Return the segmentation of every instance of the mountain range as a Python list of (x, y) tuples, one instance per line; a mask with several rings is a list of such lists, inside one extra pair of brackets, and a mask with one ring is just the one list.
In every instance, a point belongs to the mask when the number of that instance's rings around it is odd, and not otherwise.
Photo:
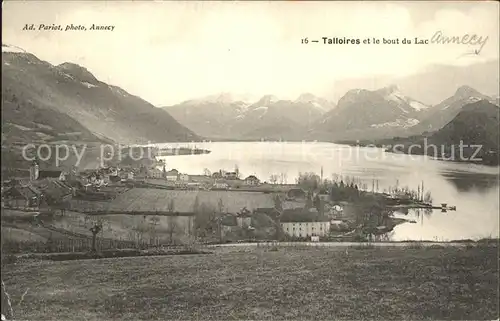
[(301, 94), (296, 100), (281, 100), (272, 95), (266, 95), (254, 102), (242, 100), (227, 94), (216, 95), (195, 100), (186, 101), (176, 105), (163, 108), (182, 124), (204, 137), (216, 139), (241, 139), (246, 140), (259, 139), (288, 139), (292, 136), (301, 138), (293, 134), (295, 129), (309, 128), (326, 112), (334, 107), (333, 103), (309, 93)]
[(397, 86), (392, 85), (378, 90), (372, 91), (364, 89), (354, 89), (347, 92), (338, 102), (337, 107), (328, 112), (315, 124), (314, 129), (310, 136), (325, 139), (339, 140), (344, 139), (362, 139), (368, 137), (389, 137), (407, 130), (420, 122), (425, 116), (431, 107), (404, 95)]
[(39, 59), (35, 56), (18, 48), (2, 45), (2, 142), (38, 142), (75, 141), (98, 142), (137, 143), (198, 140), (199, 136), (180, 124), (166, 112), (116, 86), (110, 85), (98, 80), (85, 68), (73, 63), (65, 63), (55, 66)]
[(72, 63), (64, 63), (56, 66), (20, 49), (2, 45), (3, 70), (2, 75), (2, 142), (49, 142), (66, 141), (135, 143), (181, 141), (195, 141), (203, 139), (226, 140), (258, 140), (263, 139), (341, 141), (387, 139), (394, 137), (428, 136), (446, 127), (464, 112), (464, 106), (477, 102), (486, 102), (498, 106), (499, 96), (490, 97), (468, 86), (462, 85), (455, 89), (453, 94), (433, 106), (407, 95), (399, 86), (392, 85), (374, 90), (360, 89), (350, 89), (335, 103), (307, 92), (292, 100), (280, 99), (270, 94), (257, 99), (248, 95), (236, 95), (225, 93), (183, 102), (173, 106), (158, 108), (118, 87), (100, 81), (85, 68)]
[(452, 96), (433, 106), (427, 105), (404, 94), (398, 86), (392, 85), (377, 90), (355, 89), (350, 90), (335, 104), (327, 100), (308, 93), (300, 95), (296, 100), (281, 100), (272, 95), (266, 95), (255, 102), (239, 100), (227, 94), (216, 95), (200, 99), (187, 101), (177, 105), (163, 108), (181, 123), (201, 136), (222, 140), (250, 140), (271, 139), (336, 141), (378, 139), (390, 138), (396, 136), (404, 137), (439, 130), (460, 113), (461, 108), (469, 103), (485, 99), (498, 105), (498, 98), (489, 97), (468, 86), (460, 86)]

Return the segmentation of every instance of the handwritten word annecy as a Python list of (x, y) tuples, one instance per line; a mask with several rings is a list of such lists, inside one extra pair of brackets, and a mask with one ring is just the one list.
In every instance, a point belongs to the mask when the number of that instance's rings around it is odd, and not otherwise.
[(476, 49), (474, 53), (479, 54), (488, 41), (488, 36), (484, 37), (473, 34), (472, 35), (466, 34), (462, 36), (451, 36), (453, 37), (444, 36), (441, 31), (437, 31), (431, 39), (431, 43), (436, 44), (459, 44), (466, 45), (479, 46), (479, 49)]

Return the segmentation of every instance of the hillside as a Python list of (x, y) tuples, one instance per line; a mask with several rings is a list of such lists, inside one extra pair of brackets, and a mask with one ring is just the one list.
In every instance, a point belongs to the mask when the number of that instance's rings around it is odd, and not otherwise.
[(72, 63), (65, 63), (55, 66), (21, 50), (12, 50), (7, 46), (2, 46), (2, 93), (5, 97), (2, 107), (2, 136), (4, 142), (12, 142), (40, 140), (45, 141), (56, 141), (61, 139), (91, 141), (112, 141), (122, 143), (137, 143), (199, 140), (198, 136), (180, 124), (166, 112), (157, 108), (140, 98), (130, 94), (118, 87), (107, 84), (96, 79), (87, 69)]
[(499, 147), (499, 107), (491, 103), (487, 100), (482, 100), (472, 103), (465, 105), (455, 118), (441, 129), (434, 133), (429, 139), (436, 143), (442, 143), (450, 145), (458, 145), (462, 140), (465, 144), (472, 145), (482, 145), (482, 149), (486, 152), (491, 150), (498, 151)]
[(332, 103), (308, 93), (300, 95), (296, 100), (281, 100), (272, 95), (265, 95), (255, 102), (240, 99), (227, 95), (223, 95), (196, 100), (187, 101), (177, 105), (162, 108), (167, 111), (179, 122), (198, 134), (206, 137), (245, 140), (276, 139), (300, 139), (301, 135), (296, 135), (297, 131), (302, 131), (308, 128), (325, 113), (333, 107)]
[(426, 131), (432, 132), (440, 129), (457, 116), (464, 106), (471, 103), (482, 100), (491, 100), (491, 98), (468, 86), (460, 86), (453, 95), (432, 108), (425, 116), (425, 118), (418, 124), (411, 128), (410, 132), (414, 134), (420, 134)]
[[(466, 162), (474, 162), (489, 165), (499, 165), (499, 141), (500, 137), (499, 130), (499, 115), (500, 107), (486, 100), (481, 100), (476, 102), (470, 103), (461, 108), (457, 115), (442, 128), (435, 132), (412, 136), (403, 138), (397, 137), (391, 139), (377, 140), (365, 140), (360, 145), (373, 144), (385, 148), (389, 151), (399, 153), (403, 152), (405, 153), (443, 158), (447, 160)], [(432, 145), (436, 146), (436, 150), (432, 149)], [(424, 146), (428, 146), (426, 151)]]

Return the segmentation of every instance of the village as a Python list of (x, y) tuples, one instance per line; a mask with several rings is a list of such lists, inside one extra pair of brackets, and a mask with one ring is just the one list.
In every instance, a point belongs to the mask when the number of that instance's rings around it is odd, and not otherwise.
[[(96, 169), (76, 170), (42, 170), (35, 160), (29, 170), (29, 177), (15, 177), (2, 182), (2, 226), (10, 226), (12, 230), (32, 230), (29, 225), (16, 223), (15, 212), (34, 217), (30, 225), (43, 223), (46, 228), (68, 235), (74, 235), (93, 240), (86, 250), (96, 250), (96, 243), (112, 240), (126, 241), (137, 246), (152, 246), (191, 243), (216, 243), (270, 241), (362, 241), (388, 238), (388, 233), (398, 224), (414, 221), (391, 217), (395, 208), (418, 206), (428, 211), (432, 208), (432, 198), (428, 192), (425, 196), (423, 183), (414, 192), (407, 188), (396, 187), (388, 191), (378, 192), (378, 182), (373, 182), (371, 190), (355, 178), (341, 176), (324, 179), (322, 168), (320, 176), (314, 173), (301, 173), (294, 184), (287, 184), (285, 175), (271, 175), (267, 181), (251, 175), (242, 178), (237, 165), (232, 171), (218, 170), (212, 172), (206, 168), (200, 176), (182, 173), (173, 168), (168, 169), (162, 160), (147, 165), (142, 162), (127, 165), (103, 166)], [(7, 237), (2, 237), (6, 243), (15, 242)], [(16, 245), (20, 252), (23, 246)]]

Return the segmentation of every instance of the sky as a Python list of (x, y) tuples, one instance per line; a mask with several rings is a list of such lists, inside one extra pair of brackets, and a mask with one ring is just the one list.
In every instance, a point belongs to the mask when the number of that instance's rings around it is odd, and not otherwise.
[[(271, 2), (231, 2), (85, 1), (3, 1), (2, 43), (18, 46), (53, 64), (72, 62), (84, 66), (101, 81), (121, 87), (130, 93), (141, 97), (157, 106), (167, 106), (186, 100), (221, 93), (248, 94), (257, 96), (272, 94), (282, 99), (296, 99), (301, 93), (308, 92), (323, 96), (329, 92), (332, 82), (347, 78), (363, 77), (381, 74), (399, 76), (415, 73), (432, 64), (464, 65), (498, 58), (499, 38), (499, 3), (494, 1), (454, 2), (363, 2), (305, 2), (293, 1)], [(431, 39), (438, 30), (445, 37), (473, 35), (487, 39), (484, 46), (463, 44), (323, 44), (322, 37), (336, 38), (384, 39)], [(61, 25), (64, 30), (67, 24), (89, 26), (93, 25), (114, 26), (114, 31), (55, 31), (21, 30), (27, 24)], [(480, 55), (463, 55), (480, 49)], [(302, 45), (301, 40), (307, 37), (310, 43)], [(312, 43), (313, 38), (321, 42)]]

